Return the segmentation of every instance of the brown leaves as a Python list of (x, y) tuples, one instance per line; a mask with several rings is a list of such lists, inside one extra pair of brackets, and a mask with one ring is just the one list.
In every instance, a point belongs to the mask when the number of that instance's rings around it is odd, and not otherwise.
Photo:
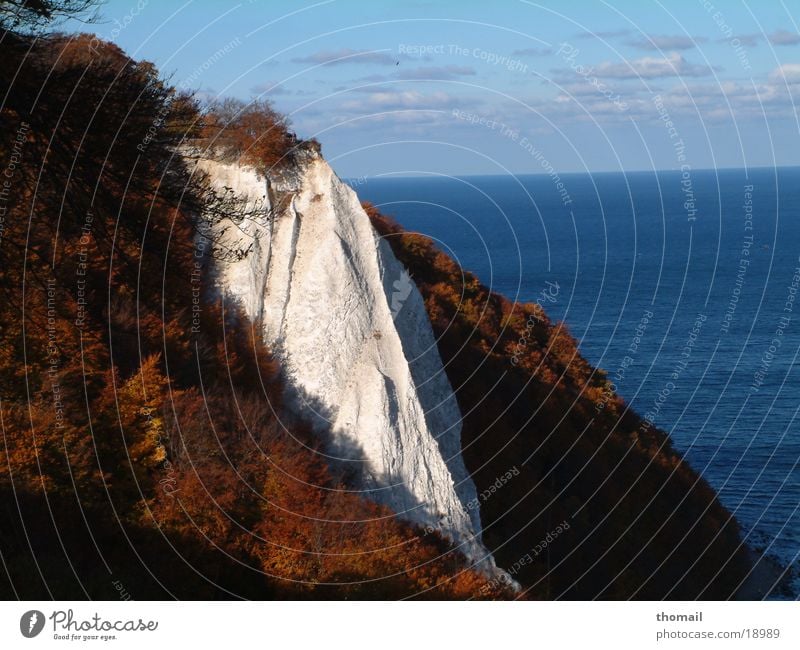
[(200, 145), (221, 154), (226, 159), (253, 167), (258, 171), (264, 174), (285, 157), (287, 153), (296, 143), (288, 131), (288, 121), (286, 117), (276, 112), (267, 100), (254, 100), (249, 103), (229, 98), (211, 104), (206, 108)]

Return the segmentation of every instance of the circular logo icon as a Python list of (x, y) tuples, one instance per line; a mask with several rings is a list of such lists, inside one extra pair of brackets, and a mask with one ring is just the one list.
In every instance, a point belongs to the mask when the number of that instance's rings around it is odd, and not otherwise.
[(30, 610), (22, 615), (20, 622), (20, 630), (23, 636), (27, 638), (32, 638), (37, 636), (42, 630), (45, 624), (45, 618), (43, 613), (37, 610)]

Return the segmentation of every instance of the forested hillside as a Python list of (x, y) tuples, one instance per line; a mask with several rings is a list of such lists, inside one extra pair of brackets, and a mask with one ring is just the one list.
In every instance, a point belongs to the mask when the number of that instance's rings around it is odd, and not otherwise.
[(463, 559), (435, 534), (425, 535), (336, 482), (316, 450), (321, 443), (296, 416), (287, 427), (278, 368), (241, 311), (210, 289), (214, 262), (206, 253), (209, 244), (196, 219), (201, 210), (230, 214), (236, 201), (210, 192), (203, 178), (188, 170), (179, 150), (212, 147), (218, 156), (268, 167), (283, 158), (294, 144), (283, 119), (267, 105), (227, 102), (203, 109), (161, 81), (151, 63), (132, 61), (116, 47), (89, 37), (50, 36), (38, 39), (8, 31), (3, 34), (0, 73), (5, 95), (0, 159), (5, 163), (0, 236), (0, 412), (3, 440), (0, 450), (0, 500), (2, 506), (0, 594), (5, 598), (116, 598), (121, 589), (132, 598), (439, 597), (472, 597), (486, 580), (465, 568)]
[[(516, 304), (489, 290), (421, 235), (407, 233), (372, 206), (365, 206), (377, 230), (386, 238), (423, 293), (447, 373), (458, 397), (464, 419), (462, 443), (464, 458), (479, 491), (485, 543), (499, 561), (536, 598), (688, 599), (733, 597), (750, 568), (745, 547), (741, 546), (737, 521), (720, 504), (713, 489), (695, 473), (672, 447), (667, 435), (639, 417), (614, 393), (603, 371), (591, 367), (582, 357), (564, 323), (551, 323), (542, 305), (549, 304), (545, 296), (530, 304)], [(494, 487), (513, 468), (511, 478)], [(559, 288), (544, 286), (543, 292), (557, 292)]]

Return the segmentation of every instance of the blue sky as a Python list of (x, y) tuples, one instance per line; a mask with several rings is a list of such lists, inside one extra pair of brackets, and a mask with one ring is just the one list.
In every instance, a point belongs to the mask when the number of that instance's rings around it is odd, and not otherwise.
[(559, 172), (596, 171), (787, 165), (799, 164), (800, 126), (794, 104), (800, 90), (800, 9), (784, 1), (665, 0), (540, 2), (516, 0), (481, 1), (247, 0), (236, 2), (197, 0), (109, 0), (101, 9), (101, 21), (88, 27), (69, 23), (64, 28), (96, 32), (124, 48), (131, 56), (152, 61), (176, 84), (207, 96), (266, 97), (289, 116), (300, 137), (317, 137), (340, 175), (353, 177), (392, 173), (496, 174), (541, 172), (550, 165)]

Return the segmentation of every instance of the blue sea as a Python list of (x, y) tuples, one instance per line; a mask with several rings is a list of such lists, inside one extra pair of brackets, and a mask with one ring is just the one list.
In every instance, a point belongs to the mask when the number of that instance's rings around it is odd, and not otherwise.
[(723, 503), (741, 521), (748, 543), (789, 563), (797, 563), (800, 549), (800, 288), (800, 168), (740, 169), (561, 175), (559, 184), (549, 175), (462, 177), (386, 177), (361, 179), (356, 188), (361, 198), (371, 201), (409, 230), (424, 233), (491, 288), (513, 300), (533, 301), (552, 283), (559, 285), (554, 301), (543, 302), (551, 318), (564, 321), (590, 362), (607, 370), (619, 393), (640, 413), (671, 434), (676, 447), (718, 492)]

